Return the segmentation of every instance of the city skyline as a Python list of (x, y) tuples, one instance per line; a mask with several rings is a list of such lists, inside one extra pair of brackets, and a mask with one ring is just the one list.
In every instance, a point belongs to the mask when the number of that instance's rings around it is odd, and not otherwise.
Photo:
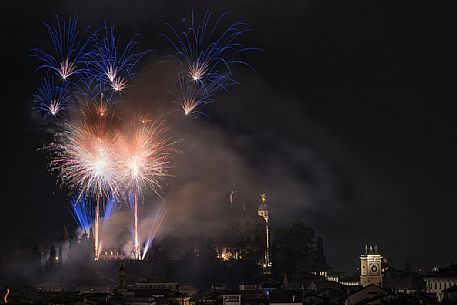
[(353, 271), (359, 264), (358, 257), (366, 244), (378, 244), (384, 257), (391, 257), (399, 266), (409, 260), (414, 267), (427, 269), (452, 263), (457, 254), (457, 247), (449, 242), (453, 229), (453, 218), (456, 213), (457, 165), (456, 117), (453, 104), (455, 99), (455, 44), (452, 39), (453, 18), (441, 7), (426, 8), (418, 4), (407, 7), (400, 4), (323, 1), (293, 2), (286, 5), (278, 2), (215, 3), (208, 1), (185, 3), (174, 1), (156, 6), (145, 1), (77, 4), (52, 1), (23, 5), (19, 2), (2, 2), (1, 14), (5, 85), (2, 126), (5, 133), (3, 151), (4, 165), (2, 232), (7, 232), (1, 249), (7, 253), (10, 245), (17, 247), (24, 236), (31, 232), (38, 239), (49, 239), (65, 225), (72, 227), (73, 219), (69, 209), (69, 191), (56, 185), (56, 176), (48, 172), (47, 157), (40, 148), (51, 139), (50, 128), (32, 108), (34, 89), (40, 84), (29, 51), (48, 38), (42, 21), (51, 22), (55, 13), (63, 17), (77, 16), (83, 25), (113, 23), (124, 38), (141, 33), (140, 46), (153, 50), (139, 67), (141, 73), (129, 97), (139, 99), (140, 107), (152, 102), (163, 108), (161, 93), (154, 91), (161, 85), (160, 72), (154, 64), (169, 48), (158, 34), (167, 31), (166, 22), (178, 24), (191, 15), (209, 10), (247, 23), (250, 29), (244, 41), (262, 50), (247, 56), (253, 69), (244, 68), (237, 71), (240, 84), (204, 108), (205, 115), (179, 123), (179, 131), (188, 152), (180, 154), (173, 171), (174, 177), (165, 183), (170, 203), (169, 217), (164, 220), (162, 234), (186, 231), (191, 223), (206, 229), (217, 224), (221, 205), (228, 201), (228, 193), (234, 182), (248, 205), (257, 206), (260, 193), (268, 193), (272, 227), (301, 221), (314, 229), (323, 239), (327, 261), (336, 270)]

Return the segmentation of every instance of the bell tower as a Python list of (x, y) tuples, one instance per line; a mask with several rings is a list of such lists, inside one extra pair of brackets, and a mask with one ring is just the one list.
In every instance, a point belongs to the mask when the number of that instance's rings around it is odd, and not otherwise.
[(374, 247), (365, 245), (365, 253), (360, 256), (360, 284), (364, 287), (369, 285), (374, 284), (381, 287), (382, 285), (382, 274), (381, 265), (382, 257), (379, 253), (376, 244)]

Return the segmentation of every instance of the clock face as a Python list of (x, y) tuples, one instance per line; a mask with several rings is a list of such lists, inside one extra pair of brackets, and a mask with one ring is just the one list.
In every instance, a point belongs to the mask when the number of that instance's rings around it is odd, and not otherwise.
[(379, 270), (378, 269), (377, 265), (371, 265), (370, 270), (371, 268), (371, 272), (375, 273)]

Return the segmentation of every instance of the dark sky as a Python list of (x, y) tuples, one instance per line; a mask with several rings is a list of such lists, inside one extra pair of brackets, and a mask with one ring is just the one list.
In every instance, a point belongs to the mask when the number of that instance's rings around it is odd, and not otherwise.
[(315, 228), (322, 237), (329, 263), (338, 270), (355, 270), (359, 254), (365, 243), (377, 243), (382, 252), (400, 266), (408, 257), (414, 267), (430, 268), (433, 264), (444, 265), (456, 260), (457, 246), (453, 241), (457, 211), (457, 128), (455, 107), (457, 70), (455, 29), (457, 24), (452, 10), (441, 3), (422, 5), (416, 1), (332, 1), (328, 0), (272, 1), (118, 1), (2, 1), (0, 8), (0, 26), (2, 86), (2, 205), (1, 214), (2, 249), (31, 232), (39, 238), (56, 234), (63, 224), (72, 222), (64, 192), (55, 183), (56, 178), (47, 172), (45, 154), (35, 151), (50, 139), (32, 114), (31, 98), (39, 81), (28, 53), (30, 49), (47, 43), (45, 29), (40, 22), (52, 20), (54, 12), (64, 17), (76, 14), (84, 25), (113, 22), (123, 34), (143, 33), (143, 44), (166, 53), (166, 45), (158, 34), (166, 30), (165, 22), (178, 23), (185, 16), (208, 9), (218, 13), (229, 12), (231, 18), (246, 21), (252, 30), (243, 40), (249, 45), (261, 48), (265, 51), (248, 57), (256, 72), (241, 70), (239, 86), (203, 110), (209, 117), (198, 118), (229, 142), (230, 152), (243, 160), (250, 170), (265, 178), (265, 183), (247, 196), (255, 197), (261, 192), (269, 192), (269, 185), (281, 185), (272, 191), (271, 201), (280, 223), (301, 220)]

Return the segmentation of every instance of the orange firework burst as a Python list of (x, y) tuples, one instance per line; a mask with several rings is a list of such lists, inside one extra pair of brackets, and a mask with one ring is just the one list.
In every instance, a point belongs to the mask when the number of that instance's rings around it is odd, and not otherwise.
[[(62, 182), (67, 183), (70, 188), (79, 190), (83, 193), (91, 193), (97, 196), (103, 195), (116, 194), (118, 191), (118, 183), (116, 159), (116, 155), (113, 146), (115, 135), (110, 125), (112, 121), (106, 114), (106, 109), (98, 105), (93, 106), (86, 104), (81, 110), (81, 121), (74, 123), (64, 123), (62, 131), (57, 134), (54, 142), (48, 147), (52, 151), (51, 170), (57, 170)], [(103, 112), (99, 111), (103, 108)]]
[(160, 178), (168, 175), (169, 162), (168, 157), (172, 150), (172, 141), (167, 135), (167, 131), (161, 122), (155, 122), (142, 120), (139, 122), (135, 121), (129, 126), (118, 133), (117, 142), (117, 148), (119, 160), (119, 166), (120, 180), (123, 187), (127, 190), (133, 190), (141, 194), (143, 188), (152, 188), (156, 193), (160, 186), (159, 182)]

